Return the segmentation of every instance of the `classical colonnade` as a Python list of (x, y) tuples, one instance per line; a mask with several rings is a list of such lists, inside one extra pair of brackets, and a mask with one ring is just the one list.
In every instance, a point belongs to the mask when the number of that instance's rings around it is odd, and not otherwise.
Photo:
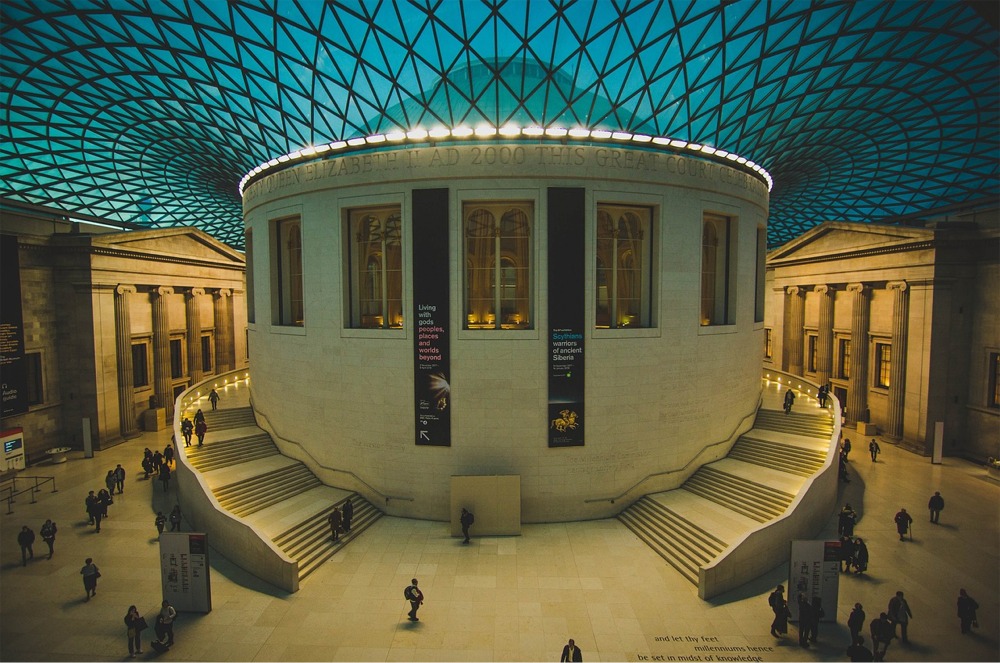
[[(193, 384), (203, 379), (203, 361), (201, 340), (202, 330), (198, 298), (209, 294), (213, 299), (214, 350), (215, 354), (213, 364), (216, 374), (235, 369), (233, 291), (224, 287), (208, 291), (203, 288), (176, 288), (185, 297), (186, 345), (189, 383)], [(123, 284), (115, 288), (114, 304), (118, 361), (117, 366), (121, 433), (124, 438), (137, 432), (134, 383), (133, 385), (132, 331), (130, 309), (130, 297), (140, 292), (139, 286)], [(172, 421), (174, 400), (170, 347), (171, 330), (167, 297), (175, 294), (175, 288), (168, 286), (141, 287), (149, 295), (152, 311), (153, 381), (155, 407), (164, 408), (168, 421)]]

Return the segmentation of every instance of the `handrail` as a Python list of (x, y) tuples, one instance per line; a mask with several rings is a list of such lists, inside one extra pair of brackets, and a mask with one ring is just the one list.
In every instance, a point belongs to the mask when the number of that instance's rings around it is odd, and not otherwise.
[(654, 478), (674, 474), (681, 473), (685, 471), (708, 451), (722, 445), (730, 443), (733, 437), (749, 418), (756, 417), (757, 411), (764, 400), (762, 396), (758, 400), (757, 405), (752, 412), (742, 418), (727, 437), (721, 440), (704, 447), (682, 467), (670, 470), (653, 473), (649, 474), (635, 483), (620, 494), (612, 497), (592, 498), (584, 500), (584, 503), (593, 503), (607, 501), (613, 503), (636, 489), (645, 482)]
[(269, 429), (269, 434), (281, 441), (288, 444), (293, 445), (299, 449), (318, 467), (327, 471), (341, 473), (349, 476), (359, 483), (365, 486), (372, 492), (383, 498), (387, 506), (390, 499), (405, 501), (415, 501), (415, 498), (411, 497), (394, 495), (388, 495), (376, 489), (363, 479), (351, 471), (327, 466), (320, 462), (301, 444), (295, 441), (285, 438), (277, 433), (276, 429), (265, 414), (257, 410), (253, 406), (253, 400), (251, 396), (251, 405), (255, 417), (261, 417), (266, 423)]
[[(19, 495), (30, 492), (31, 494), (31, 504), (36, 503), (35, 493), (40, 491), (40, 486), (50, 481), (52, 482), (52, 492), (58, 492), (55, 483), (55, 478), (42, 476), (13, 476), (8, 479), (11, 483), (10, 487), (4, 489), (10, 492), (6, 499), (8, 507), (8, 515), (13, 513), (12, 504), (16, 501), (14, 498)], [(19, 479), (34, 479), (34, 484), (19, 491), (16, 490), (16, 481)]]

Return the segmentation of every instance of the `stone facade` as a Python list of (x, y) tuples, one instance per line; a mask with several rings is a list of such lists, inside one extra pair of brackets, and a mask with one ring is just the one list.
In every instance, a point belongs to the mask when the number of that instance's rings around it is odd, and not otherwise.
[(825, 222), (768, 255), (766, 320), (771, 352), (765, 352), (764, 365), (830, 384), (845, 407), (847, 428), (870, 429), (922, 454), (933, 454), (936, 424), (943, 422), (943, 452), (979, 460), (1000, 455), (1000, 411), (996, 388), (1000, 332), (998, 214), (995, 208), (963, 213), (919, 227)]
[[(115, 232), (97, 225), (66, 220), (53, 213), (4, 210), (0, 231), (17, 237), (24, 352), (32, 366), (33, 401), (24, 412), (4, 417), (2, 428), (23, 427), (28, 464), (44, 459), (46, 449), (63, 446), (84, 448), (84, 423), (88, 421), (94, 450), (115, 445), (143, 428), (148, 408), (163, 408), (169, 422), (175, 394), (200, 376), (205, 365), (209, 375), (247, 366), (243, 255), (197, 229), (185, 228)], [(165, 293), (159, 330), (154, 325), (154, 304), (160, 291)], [(155, 350), (165, 350), (165, 364), (155, 365)], [(202, 347), (210, 348), (210, 358), (199, 356)], [(197, 344), (186, 343), (192, 334), (197, 335)], [(165, 347), (155, 347), (161, 336)]]

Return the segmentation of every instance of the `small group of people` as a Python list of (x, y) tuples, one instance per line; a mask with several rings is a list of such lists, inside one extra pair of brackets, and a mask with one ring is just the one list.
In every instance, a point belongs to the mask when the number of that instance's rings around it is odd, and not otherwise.
[(113, 497), (107, 489), (101, 489), (96, 493), (91, 489), (85, 499), (85, 510), (88, 517), (88, 525), (95, 525), (95, 532), (100, 534), (102, 519), (109, 518), (108, 507), (114, 503)]
[(168, 443), (162, 451), (152, 451), (147, 446), (144, 450), (144, 456), (141, 463), (145, 479), (149, 479), (150, 475), (154, 473), (163, 486), (164, 492), (168, 491), (169, 487), (169, 483), (172, 477), (171, 467), (176, 465), (175, 456), (175, 452), (172, 445)]
[[(17, 540), (21, 550), (22, 560), (22, 565), (26, 567), (28, 559), (33, 559), (33, 547), (36, 537), (35, 532), (25, 524), (18, 534)], [(51, 519), (47, 519), (40, 529), (39, 533), (47, 545), (49, 552), (47, 559), (51, 559), (54, 553), (54, 543), (58, 529), (55, 523)]]
[(354, 506), (349, 497), (343, 504), (343, 511), (335, 505), (327, 519), (331, 530), (332, 540), (338, 542), (341, 534), (346, 534), (350, 532), (352, 522), (354, 513)]
[(869, 560), (869, 554), (867, 545), (861, 537), (853, 538), (850, 536), (842, 536), (840, 540), (840, 557), (841, 571), (845, 573), (852, 572), (855, 574), (862, 574), (867, 571)]
[(122, 494), (124, 490), (124, 484), (126, 476), (125, 470), (121, 464), (117, 464), (116, 468), (108, 470), (105, 480), (106, 487), (110, 494), (114, 495), (115, 493)]
[[(208, 429), (204, 414), (202, 410), (198, 409), (194, 416), (194, 423), (187, 416), (182, 419), (180, 427), (182, 435), (184, 438), (186, 447), (190, 447), (192, 442), (192, 435), (196, 435), (198, 439), (198, 447), (204, 446), (204, 439)], [(218, 399), (217, 393), (216, 398), (213, 402), (213, 411)]]
[[(169, 520), (171, 526), (170, 531), (181, 531), (181, 525), (182, 519), (181, 510), (179, 504), (175, 504), (169, 516)], [(164, 515), (162, 511), (158, 511), (154, 520), (154, 524), (158, 532), (158, 536), (164, 532), (165, 526), (168, 520), (168, 517)]]
[[(173, 624), (177, 616), (177, 611), (167, 600), (163, 600), (157, 616), (154, 631), (156, 639), (151, 642), (155, 650), (159, 644), (159, 649), (165, 650), (174, 644)], [(130, 605), (124, 618), (124, 622), (127, 630), (127, 636), (129, 655), (133, 658), (143, 653), (142, 648), (141, 633), (149, 627), (145, 618), (139, 612), (135, 605)]]

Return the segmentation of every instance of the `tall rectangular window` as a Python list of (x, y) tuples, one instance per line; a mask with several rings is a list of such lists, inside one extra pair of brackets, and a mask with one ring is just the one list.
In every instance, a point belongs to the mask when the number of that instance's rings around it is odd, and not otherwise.
[(754, 322), (764, 322), (764, 311), (766, 295), (765, 290), (766, 264), (767, 243), (766, 240), (766, 227), (760, 225), (757, 229), (756, 275), (755, 292), (755, 313)]
[(735, 282), (736, 232), (736, 222), (733, 218), (706, 213), (703, 218), (701, 279), (701, 326), (707, 326), (735, 324), (735, 302), (736, 286)]
[(274, 225), (276, 233), (276, 266), (277, 282), (275, 290), (277, 295), (277, 307), (276, 324), (286, 326), (304, 326), (304, 318), (302, 248), (301, 225), (298, 218), (277, 221)]
[(133, 343), (131, 347), (132, 353), (133, 387), (138, 388), (149, 386), (149, 372), (148, 368), (149, 364), (148, 358), (149, 344), (145, 342)]
[(851, 341), (847, 338), (840, 338), (838, 341), (838, 377), (844, 379), (849, 379), (851, 376), (850, 368), (851, 352)]
[(464, 283), (465, 329), (527, 329), (533, 326), (531, 298), (532, 260), (531, 244), (533, 220), (533, 205), (529, 202), (499, 201), (463, 203), (463, 223), (465, 278)]
[(246, 285), (246, 301), (248, 322), (252, 323), (255, 322), (254, 287), (254, 273), (253, 266), (254, 262), (253, 255), (253, 240), (252, 231), (248, 230), (245, 235), (245, 253), (246, 269), (245, 273)]
[(891, 345), (887, 343), (875, 343), (875, 387), (890, 388), (890, 376), (892, 356), (891, 355)]
[(27, 352), (24, 356), (24, 361), (26, 368), (26, 380), (27, 402), (29, 406), (44, 404), (44, 389), (42, 355), (40, 352)]
[(211, 373), (213, 370), (213, 349), (212, 336), (208, 334), (201, 336), (202, 373)]
[(350, 326), (356, 328), (387, 329), (403, 329), (402, 295), (403, 291), (401, 213), (399, 205), (375, 208), (356, 209), (348, 211), (349, 251), (348, 257), (350, 292)]
[(771, 328), (765, 328), (765, 338), (764, 357), (768, 359), (773, 358), (773, 332)]
[(818, 353), (818, 336), (815, 334), (808, 334), (806, 338), (807, 340), (807, 370), (810, 372), (816, 372)]
[(176, 379), (183, 378), (185, 374), (184, 367), (183, 339), (175, 338), (177, 339), (171, 339), (169, 344), (171, 368), (171, 378)]
[(987, 406), (991, 408), (1000, 408), (1000, 353), (992, 351), (989, 355), (989, 364), (988, 368), (989, 376), (989, 381), (987, 397)]
[(638, 328), (651, 326), (652, 306), (651, 268), (652, 264), (652, 209), (645, 207), (599, 204), (597, 209), (596, 302), (596, 328)]

